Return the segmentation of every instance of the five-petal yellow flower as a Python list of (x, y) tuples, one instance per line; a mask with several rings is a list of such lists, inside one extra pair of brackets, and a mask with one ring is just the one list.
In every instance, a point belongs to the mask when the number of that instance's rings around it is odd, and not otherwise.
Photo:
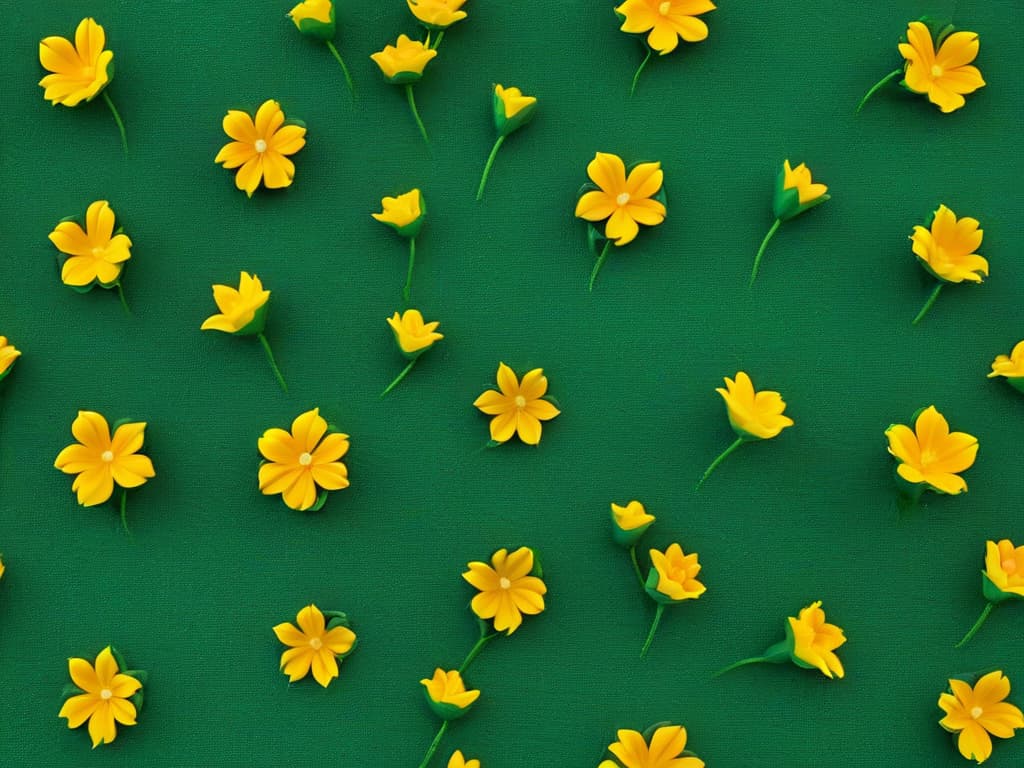
[(819, 669), (828, 678), (843, 678), (845, 673), (841, 663), (834, 651), (846, 642), (843, 630), (837, 626), (826, 622), (824, 611), (821, 609), (822, 601), (816, 601), (799, 611), (798, 617), (788, 617), (789, 628), (792, 634), (793, 647), (791, 653), (795, 662)]
[(76, 30), (74, 44), (62, 37), (54, 36), (44, 38), (39, 44), (39, 57), (41, 65), (52, 74), (45, 76), (38, 84), (45, 89), (43, 97), (55, 104), (74, 107), (84, 101), (91, 101), (106, 87), (113, 77), (113, 52), (105, 49), (105, 30), (93, 18), (86, 18), (81, 21)]
[(441, 323), (437, 321), (425, 323), (422, 314), (417, 309), (410, 309), (402, 313), (395, 312), (387, 321), (395, 336), (396, 342), (404, 355), (408, 357), (416, 357), (430, 348), (438, 341), (444, 338), (443, 334), (435, 332)]
[(292, 509), (300, 511), (318, 509), (326, 499), (326, 492), (349, 487), (347, 466), (339, 460), (347, 453), (349, 446), (348, 435), (340, 433), (327, 434), (329, 424), (319, 414), (319, 407), (299, 415), (293, 422), (290, 432), (277, 428), (268, 429), (258, 441), (258, 450), (267, 461), (259, 467), (259, 489), (265, 495), (281, 494), (285, 504)]
[(90, 204), (86, 213), (86, 226), (84, 230), (76, 221), (64, 221), (58, 224), (48, 237), (55, 247), (66, 256), (61, 269), (61, 279), (66, 285), (76, 288), (83, 288), (97, 283), (104, 287), (112, 287), (118, 283), (126, 262), (131, 258), (130, 249), (133, 243), (128, 236), (120, 233), (115, 234), (116, 217), (108, 202), (103, 199)]
[[(617, 740), (607, 748), (618, 760), (623, 768), (704, 768), (705, 763), (699, 758), (685, 754), (687, 739), (686, 728), (678, 725), (666, 725), (658, 727), (654, 732), (649, 744), (640, 732), (628, 729), (617, 730)], [(602, 762), (599, 768), (620, 768), (614, 761), (608, 760)]]
[(521, 626), (523, 614), (534, 615), (541, 613), (545, 609), (544, 595), (548, 589), (540, 578), (530, 575), (534, 568), (535, 559), (533, 551), (527, 547), (522, 547), (511, 553), (505, 548), (499, 550), (492, 556), (491, 564), (477, 561), (470, 562), (462, 577), (480, 592), (471, 601), (471, 609), (480, 618), (486, 620), (493, 619), (495, 632), (506, 632), (509, 636)]
[(446, 768), (481, 768), (481, 762), (477, 759), (472, 759), (466, 760), (461, 750), (457, 750), (452, 754)]
[(490, 438), (497, 443), (504, 443), (517, 434), (522, 442), (531, 445), (539, 444), (542, 433), (541, 422), (553, 419), (561, 413), (553, 404), (543, 399), (548, 387), (548, 381), (541, 368), (533, 369), (524, 375), (521, 383), (512, 369), (500, 362), (497, 374), (497, 382), (500, 391), (489, 390), (480, 395), (474, 402), (474, 406), (484, 413), (494, 417), (490, 423)]
[(410, 11), (426, 28), (434, 30), (442, 30), (466, 18), (468, 14), (461, 9), (467, 0), (406, 0)]
[(23, 354), (11, 344), (5, 336), (0, 336), (0, 380), (6, 377), (11, 371), (17, 359)]
[(137, 709), (130, 699), (142, 688), (142, 683), (134, 677), (122, 673), (109, 645), (99, 653), (95, 661), (95, 666), (83, 658), (71, 658), (68, 663), (70, 676), (75, 686), (84, 693), (72, 696), (65, 701), (58, 716), (67, 719), (69, 729), (76, 729), (87, 721), (93, 748), (114, 742), (117, 733), (116, 722), (129, 727), (136, 725)]
[(951, 283), (970, 282), (980, 283), (989, 273), (988, 261), (976, 253), (983, 240), (983, 231), (978, 220), (970, 217), (957, 218), (954, 212), (943, 204), (935, 212), (929, 227), (917, 225), (910, 237), (915, 255), (926, 270), (940, 280)]
[(420, 680), (432, 709), (444, 720), (449, 720), (461, 717), (480, 696), (480, 690), (467, 690), (464, 680), (458, 670), (450, 670), (446, 671), (441, 668), (436, 668), (432, 678), (427, 678)]
[(696, 579), (701, 569), (696, 552), (686, 555), (679, 544), (673, 543), (663, 552), (653, 548), (649, 552), (652, 565), (648, 592), (658, 593), (655, 600), (674, 603), (699, 598), (706, 590), (706, 586)]
[(65, 473), (77, 475), (71, 488), (82, 506), (91, 507), (107, 502), (114, 493), (115, 484), (124, 489), (139, 487), (155, 475), (153, 464), (147, 456), (138, 453), (144, 441), (145, 422), (126, 423), (119, 426), (111, 437), (107, 420), (97, 412), (79, 411), (71, 429), (77, 442), (63, 449), (55, 459), (55, 467)]
[(965, 102), (964, 95), (972, 93), (986, 84), (977, 68), (970, 65), (977, 57), (979, 50), (979, 41), (977, 33), (965, 31), (955, 32), (940, 40), (937, 51), (928, 27), (920, 21), (909, 22), (907, 33), (907, 42), (898, 44), (899, 51), (906, 61), (903, 84), (914, 93), (923, 94), (944, 113), (950, 113), (964, 106)]
[[(220, 313), (212, 315), (202, 323), (201, 330), (215, 330), (234, 335), (242, 335), (257, 334), (263, 330), (264, 309), (267, 305), (272, 292), (264, 289), (259, 277), (242, 271), (238, 288), (218, 284), (213, 286), (213, 296)], [(254, 322), (259, 314), (258, 322)]]
[(991, 365), (991, 371), (986, 377), (992, 378), (1001, 376), (1011, 380), (1024, 378), (1024, 341), (1020, 341), (1014, 347), (1009, 355), (998, 355)]
[(918, 493), (927, 488), (946, 494), (959, 494), (967, 491), (967, 484), (959, 474), (974, 465), (979, 446), (977, 437), (963, 432), (950, 432), (948, 423), (944, 416), (932, 405), (921, 411), (916, 419), (914, 429), (902, 424), (891, 425), (885, 432), (888, 442), (888, 452), (898, 461), (897, 474), (901, 479), (915, 486)]
[(646, 42), (649, 48), (664, 56), (676, 49), (680, 39), (690, 43), (704, 41), (709, 35), (708, 25), (697, 16), (717, 9), (710, 0), (625, 0), (615, 11), (622, 19), (621, 31), (631, 34), (647, 34)]
[(295, 165), (287, 156), (295, 154), (305, 146), (306, 127), (296, 124), (285, 124), (286, 117), (278, 102), (272, 99), (264, 102), (257, 111), (254, 120), (248, 113), (238, 110), (229, 110), (223, 121), (223, 130), (233, 141), (225, 145), (214, 160), (228, 170), (238, 168), (235, 181), (237, 188), (245, 191), (250, 198), (261, 183), (268, 189), (286, 188), (292, 184), (295, 174)]
[(289, 682), (295, 682), (306, 677), (312, 669), (314, 680), (325, 688), (339, 675), (338, 658), (343, 658), (353, 650), (356, 642), (356, 633), (333, 617), (329, 627), (324, 613), (313, 603), (300, 610), (297, 616), (298, 627), (289, 622), (280, 623), (272, 628), (280, 643), (290, 647), (281, 654), (280, 667), (283, 673), (289, 677)]
[(991, 756), (993, 746), (991, 736), (1006, 739), (1014, 737), (1016, 729), (1024, 729), (1024, 714), (1018, 707), (1005, 701), (1010, 692), (1010, 681), (999, 669), (981, 677), (974, 686), (962, 680), (949, 679), (950, 693), (941, 693), (937, 704), (946, 714), (939, 722), (942, 728), (952, 733), (959, 734), (957, 742), (961, 755), (980, 764)]
[(659, 162), (639, 163), (627, 175), (623, 160), (615, 154), (597, 152), (587, 169), (588, 176), (599, 189), (586, 192), (578, 201), (575, 212), (576, 217), (592, 222), (606, 221), (604, 236), (620, 247), (632, 242), (639, 233), (639, 225), (654, 226), (661, 224), (666, 217), (666, 206), (654, 197), (662, 188), (664, 175)]

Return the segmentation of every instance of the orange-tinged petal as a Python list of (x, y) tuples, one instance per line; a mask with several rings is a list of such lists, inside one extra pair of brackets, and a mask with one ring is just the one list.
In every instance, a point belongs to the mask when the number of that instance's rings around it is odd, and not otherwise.
[(92, 742), (93, 748), (105, 743), (112, 743), (116, 737), (116, 728), (113, 713), (108, 702), (100, 701), (88, 724), (88, 729)]
[(973, 688), (975, 705), (985, 708), (992, 704), (1005, 700), (1009, 695), (1011, 689), (1009, 679), (1000, 671), (993, 671), (981, 677), (975, 684)]
[(348, 477), (347, 467), (342, 463), (329, 463), (327, 464), (319, 464), (311, 467), (311, 473), (314, 483), (322, 489), (330, 491), (343, 489), (349, 487), (350, 483)]
[(297, 125), (287, 125), (280, 128), (274, 135), (270, 142), (268, 142), (270, 149), (282, 155), (291, 155), (296, 153), (305, 146), (306, 142), (305, 137), (306, 129)]
[(85, 446), (76, 443), (68, 446), (61, 451), (55, 461), (55, 467), (68, 474), (78, 474), (89, 469), (97, 468), (102, 460), (97, 452)]
[(960, 432), (954, 432), (949, 435), (942, 447), (938, 449), (935, 457), (928, 465), (931, 470), (947, 473), (958, 473), (964, 471), (974, 464), (978, 450), (978, 440), (974, 436)]
[(252, 119), (247, 113), (237, 110), (229, 110), (222, 122), (223, 131), (231, 138), (238, 142), (254, 145), (256, 140), (261, 137), (257, 134), (255, 125)]
[(956, 94), (970, 94), (986, 85), (981, 73), (975, 66), (962, 66), (954, 70), (950, 70), (945, 73), (942, 80), (944, 87)]
[(68, 663), (70, 676), (74, 684), (86, 693), (98, 694), (101, 687), (94, 667), (86, 659), (78, 658), (70, 658)]
[(258, 440), (258, 450), (265, 458), (272, 462), (295, 464), (304, 447), (297, 446), (295, 440), (288, 431), (278, 428), (270, 428)]
[(577, 204), (574, 215), (579, 218), (594, 222), (603, 220), (609, 217), (614, 213), (618, 206), (614, 198), (605, 192), (596, 190), (587, 192), (581, 197)]
[(606, 225), (605, 233), (607, 238), (615, 241), (615, 245), (619, 247), (623, 246), (633, 241), (639, 233), (639, 227), (623, 208), (618, 208), (609, 219)]
[(273, 134), (284, 124), (285, 116), (278, 102), (272, 99), (264, 102), (259, 108), (255, 117), (255, 129), (257, 137), (268, 141), (272, 138)]
[(317, 445), (328, 429), (328, 425), (325, 419), (319, 415), (319, 409), (315, 408), (300, 415), (293, 421), (291, 431), (294, 437), (296, 445), (311, 453), (315, 450)]
[(959, 475), (934, 472), (926, 472), (922, 474), (924, 481), (943, 492), (952, 495), (957, 495), (967, 490), (967, 484)]
[(267, 150), (263, 155), (263, 162), (264, 184), (269, 189), (278, 189), (287, 187), (292, 183), (295, 173), (295, 167), (292, 161), (275, 151)]
[(79, 504), (87, 507), (96, 506), (109, 500), (113, 494), (114, 486), (112, 474), (108, 466), (103, 466), (85, 471), (78, 475), (72, 485), (72, 490), (76, 493)]
[(238, 141), (234, 141), (227, 144), (220, 150), (215, 159), (215, 163), (222, 163), (225, 169), (235, 169), (257, 156), (258, 154), (252, 144)]
[(974, 760), (979, 764), (990, 758), (992, 751), (992, 745), (991, 738), (982, 726), (975, 722), (962, 729), (958, 738), (958, 749), (965, 758)]
[(496, 572), (487, 564), (480, 562), (472, 562), (468, 564), (469, 570), (461, 575), (465, 580), (477, 589), (484, 592), (490, 591), (494, 591), (500, 588), (500, 579)]
[(919, 21), (913, 21), (908, 24), (907, 37), (908, 42), (926, 69), (929, 71), (935, 62), (935, 52), (932, 40), (931, 34), (925, 24)]
[(289, 488), (282, 492), (282, 497), (286, 505), (292, 509), (299, 511), (304, 511), (311, 508), (316, 502), (318, 494), (317, 488), (309, 471), (302, 471), (297, 477), (293, 485)]
[(923, 452), (937, 452), (942, 446), (949, 434), (948, 422), (934, 406), (930, 406), (919, 414), (915, 423), (915, 429), (920, 447)]
[(935, 56), (935, 62), (944, 72), (953, 69), (967, 65), (975, 60), (979, 51), (979, 37), (975, 32), (959, 31), (950, 35), (944, 40)]
[(625, 165), (619, 156), (608, 153), (597, 152), (594, 159), (588, 164), (587, 171), (588, 175), (597, 186), (606, 193), (614, 197), (626, 191), (626, 178)]

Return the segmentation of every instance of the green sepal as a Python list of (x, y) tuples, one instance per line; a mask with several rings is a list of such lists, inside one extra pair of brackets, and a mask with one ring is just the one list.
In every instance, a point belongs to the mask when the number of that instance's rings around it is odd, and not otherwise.
[(533, 554), (533, 566), (528, 575), (543, 579), (543, 568), (541, 559), (537, 551), (531, 547), (525, 547)]
[(260, 335), (265, 329), (266, 319), (270, 303), (270, 298), (259, 308), (255, 312), (253, 319), (245, 326), (229, 335), (243, 337)]
[(620, 527), (615, 517), (614, 511), (610, 509), (610, 517), (612, 524), (612, 532), (615, 543), (624, 548), (629, 549), (634, 547), (646, 532), (656, 521), (653, 520), (643, 525), (633, 529), (624, 529)]
[(644, 740), (650, 743), (651, 739), (656, 731), (660, 728), (674, 725), (674, 723), (667, 721), (659, 721), (647, 727), (642, 733)]
[(535, 101), (521, 110), (510, 118), (506, 116), (505, 106), (495, 89), (492, 93), (494, 124), (499, 136), (507, 136), (530, 122), (534, 116), (539, 102)]
[(123, 672), (127, 667), (125, 660), (121, 653), (113, 646), (109, 646), (111, 654), (116, 662), (118, 667), (119, 672)]
[(427, 212), (427, 204), (421, 190), (419, 193), (419, 203), (420, 213), (419, 217), (406, 225), (400, 226), (390, 222), (381, 222), (395, 231), (400, 236), (407, 239), (412, 239), (418, 236), (424, 223)]
[(115, 432), (120, 427), (132, 422), (132, 417), (123, 417), (118, 419), (111, 424), (110, 429), (111, 433)]
[(307, 513), (320, 511), (326, 502), (328, 497), (328, 490), (321, 489), (314, 504), (309, 508), (303, 511)]
[(424, 73), (420, 72), (398, 72), (393, 76), (389, 77), (385, 75), (385, 80), (389, 83), (395, 85), (402, 85), (402, 86), (415, 83), (422, 79)]
[[(76, 286), (61, 282), (67, 287), (79, 294), (85, 294), (90, 292), (96, 287), (100, 287), (108, 290), (117, 288), (120, 283), (129, 262), (125, 261), (120, 263), (120, 269), (117, 279), (109, 283), (103, 283), (97, 278), (91, 282), (83, 286)], [(61, 272), (65, 263), (72, 256), (59, 251), (56, 258), (58, 266), (58, 272)]]
[(989, 603), (996, 604), (1007, 600), (1018, 599), (1024, 599), (1024, 596), (1016, 593), (1003, 591), (993, 582), (985, 571), (982, 572), (983, 591), (983, 595)]
[(487, 448), (497, 448), (505, 443), (500, 442), (490, 439), (485, 446)]
[(350, 622), (346, 613), (338, 611), (321, 611), (322, 615), (329, 620), (327, 624), (327, 629), (331, 629), (338, 626), (343, 626), (347, 628), (350, 626)]
[(587, 232), (588, 242), (588, 247), (594, 257), (598, 258), (604, 243), (607, 239), (603, 231), (598, 229), (594, 223), (588, 222)]
[(336, 31), (336, 21), (334, 4), (331, 3), (328, 22), (324, 22), (311, 18), (305, 18), (300, 21), (296, 22), (292, 19), (300, 33), (307, 36), (326, 41), (333, 39)]
[(62, 701), (66, 700), (77, 695), (81, 695), (86, 692), (79, 688), (73, 683), (67, 683), (63, 688), (60, 696)]
[(727, 417), (733, 430), (739, 438), (745, 442), (756, 442), (765, 439), (747, 432), (737, 425), (732, 418), (731, 412), (727, 409)]
[(17, 358), (11, 363), (9, 367), (2, 372), (0, 372), (0, 382), (2, 382), (12, 371), (15, 365)]
[(450, 703), (436, 701), (432, 699), (427, 688), (424, 685), (423, 689), (424, 695), (430, 709), (441, 719), (445, 721), (452, 721), (460, 718), (467, 714), (472, 705), (462, 708)]
[(86, 99), (84, 103), (90, 102), (102, 94), (105, 89), (110, 85), (114, 78), (115, 70), (113, 56), (108, 63), (106, 69), (107, 82), (94, 94)]
[[(1005, 377), (1008, 384), (1020, 392), (1024, 393), (1024, 377)], [(1, 375), (0, 379), (2, 379)]]
[(785, 222), (831, 199), (827, 193), (806, 203), (801, 204), (799, 200), (799, 193), (797, 189), (788, 189), (784, 188), (785, 178), (785, 168), (781, 168), (777, 176), (773, 203), (773, 214), (780, 222)]

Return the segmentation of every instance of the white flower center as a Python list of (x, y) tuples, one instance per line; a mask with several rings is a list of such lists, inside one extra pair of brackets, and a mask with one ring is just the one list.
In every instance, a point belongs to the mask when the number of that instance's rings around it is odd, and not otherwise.
[(621, 206), (625, 206), (629, 203), (631, 198), (629, 192), (623, 192), (616, 197), (616, 201), (617, 205)]
[(258, 153), (263, 153), (267, 151), (268, 146), (266, 141), (262, 139), (258, 139), (255, 143), (255, 148)]
[(659, 13), (664, 16), (669, 14), (671, 10), (671, 1), (667, 0), (659, 5)]
[(103, 462), (109, 463), (113, 462), (114, 458), (114, 453), (110, 450), (106, 450), (101, 454), (101, 458)]
[(970, 710), (970, 714), (972, 718), (976, 720), (981, 717), (983, 713), (983, 709), (979, 706), (975, 706)]
[(101, 690), (99, 695), (102, 700), (108, 700), (112, 698), (113, 694), (111, 690), (106, 688)]
[(304, 452), (299, 457), (298, 461), (301, 466), (309, 466), (312, 461), (312, 455), (308, 452)]
[(944, 75), (944, 71), (942, 67), (936, 64), (931, 67), (931, 75), (936, 78), (940, 78)]
[(516, 407), (520, 409), (525, 408), (527, 400), (522, 395), (518, 395), (514, 400)]
[(320, 650), (323, 644), (321, 638), (312, 638), (309, 641), (309, 646), (315, 650)]
[(501, 588), (506, 590), (511, 587), (511, 581), (506, 577), (500, 577), (499, 584)]

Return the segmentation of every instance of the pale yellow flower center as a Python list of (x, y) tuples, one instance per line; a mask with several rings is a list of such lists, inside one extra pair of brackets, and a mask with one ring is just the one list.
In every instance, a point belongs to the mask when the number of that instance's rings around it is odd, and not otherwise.
[(940, 78), (944, 75), (944, 71), (942, 67), (936, 64), (931, 67), (931, 75), (936, 78)]
[(616, 201), (617, 205), (621, 206), (625, 206), (629, 203), (631, 198), (629, 192), (623, 192), (616, 197)]
[(1017, 570), (1017, 564), (1015, 560), (1011, 559), (1007, 559), (1002, 562), (1001, 565), (1004, 572), (1008, 574), (1014, 574)]
[(526, 399), (521, 394), (515, 397), (514, 402), (517, 408), (521, 409), (525, 408), (527, 403)]
[(258, 139), (255, 143), (255, 150), (259, 153), (263, 153), (267, 151), (268, 146), (266, 141), (262, 139)]
[(312, 461), (312, 455), (308, 452), (304, 452), (299, 456), (298, 463), (302, 466), (309, 466)]
[(979, 706), (975, 706), (970, 710), (970, 714), (972, 718), (976, 720), (981, 717), (983, 713), (983, 709)]
[(103, 248), (96, 246), (91, 249), (91, 252), (94, 257), (100, 257), (103, 252)]
[(671, 10), (671, 1), (667, 0), (659, 5), (659, 13), (664, 16), (669, 14)]
[(310, 638), (309, 643), (310, 647), (315, 650), (321, 650), (323, 643), (321, 639), (315, 637), (311, 639)]
[(100, 698), (105, 701), (111, 699), (113, 695), (112, 690), (104, 688), (100, 692)]
[(113, 462), (114, 458), (114, 453), (110, 450), (106, 450), (101, 454), (101, 458), (103, 462), (109, 463)]
[(500, 587), (505, 590), (510, 589), (511, 585), (511, 581), (506, 577), (501, 577), (499, 581)]

